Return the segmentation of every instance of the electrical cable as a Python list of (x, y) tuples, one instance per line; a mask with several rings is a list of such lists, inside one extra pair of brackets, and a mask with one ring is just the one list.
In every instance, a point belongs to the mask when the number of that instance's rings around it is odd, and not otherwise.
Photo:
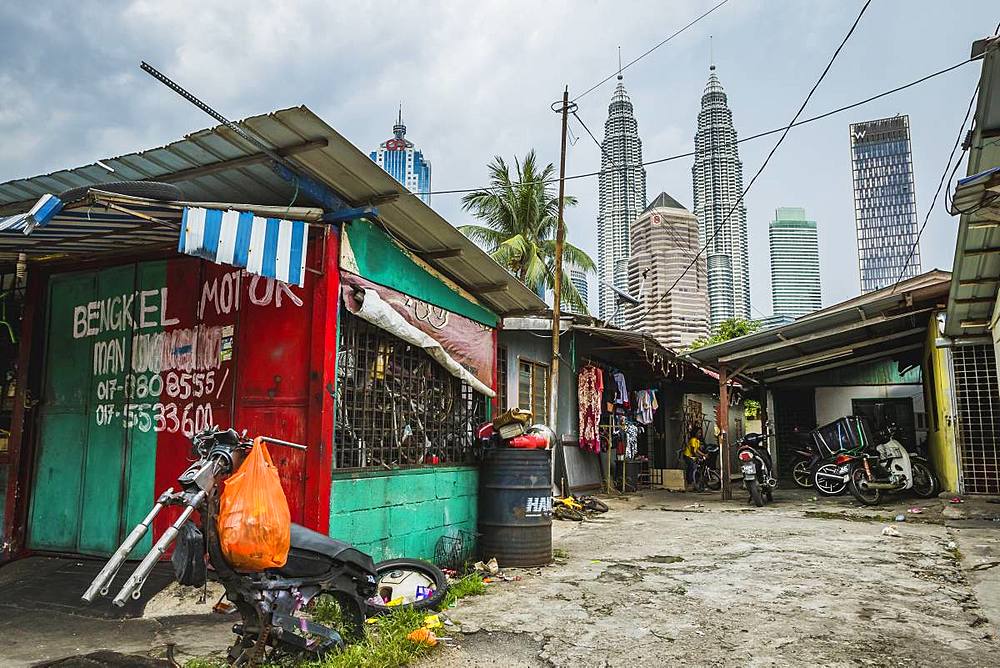
[(668, 289), (635, 321), (634, 326), (639, 323), (674, 289), (709, 246), (743, 201), (746, 196), (790, 131), (836, 60), (839, 54), (855, 31), (872, 0), (866, 0), (854, 22), (815, 83), (812, 87), (789, 124), (784, 129), (777, 142), (768, 154), (758, 170), (741, 193), (722, 221), (714, 227), (711, 236), (707, 238), (698, 253)]
[[(968, 104), (967, 111), (958, 132), (955, 142), (948, 159), (922, 224), (914, 241), (911, 245), (905, 261), (899, 275), (893, 285), (890, 294), (894, 293), (896, 288), (903, 279), (915, 252), (918, 247), (921, 236), (928, 223), (942, 189), (947, 178), (949, 170), (952, 166), (952, 161), (962, 142), (966, 126), (969, 121), (980, 87), (978, 82)], [(964, 148), (957, 161), (952, 176), (957, 170), (966, 151)]]
[[(845, 105), (818, 115), (798, 121), (787, 127), (797, 127), (824, 119), (869, 103), (915, 86), (953, 71), (968, 64), (983, 59), (983, 54), (960, 62), (896, 87), (850, 104)], [(412, 196), (462, 194), (484, 190), (492, 190), (491, 185), (472, 188), (450, 189), (400, 193), (400, 196), (408, 195)], [(691, 151), (643, 162), (641, 166), (648, 166), (672, 161), (697, 155), (695, 151)], [(782, 132), (787, 128), (784, 126), (738, 139), (736, 145)], [(603, 170), (566, 176), (567, 181), (599, 176)], [(537, 182), (526, 182), (520, 185), (534, 185), (538, 183), (558, 183), (558, 176), (550, 179)]]
[[(729, 2), (729, 0), (722, 0), (722, 1), (675, 32), (639, 56), (623, 66), (620, 65), (617, 71), (609, 75), (574, 98), (570, 101), (575, 102), (598, 88), (647, 56), (711, 14)], [(620, 61), (620, 51), (619, 53), (619, 63)]]

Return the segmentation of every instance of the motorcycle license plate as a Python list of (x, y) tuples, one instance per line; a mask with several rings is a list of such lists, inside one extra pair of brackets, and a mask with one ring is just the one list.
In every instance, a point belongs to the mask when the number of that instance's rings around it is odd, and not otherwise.
[(756, 475), (756, 468), (755, 463), (751, 462), (746, 463), (742, 464), (741, 468), (743, 475)]

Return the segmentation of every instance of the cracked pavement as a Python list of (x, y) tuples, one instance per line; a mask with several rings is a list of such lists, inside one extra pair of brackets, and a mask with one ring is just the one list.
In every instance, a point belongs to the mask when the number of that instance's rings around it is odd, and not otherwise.
[[(772, 506), (750, 509), (739, 489), (733, 502), (721, 502), (717, 496), (655, 492), (612, 502), (609, 514), (584, 523), (554, 522), (554, 547), (563, 558), (543, 569), (507, 570), (507, 575), (522, 575), (521, 581), (497, 583), (486, 596), (464, 600), (448, 614), (462, 632), (454, 632), (448, 646), (427, 658), (420, 666), (447, 668), (483, 666), (630, 666), (696, 665), (703, 666), (995, 666), (1000, 652), (996, 631), (1000, 569), (991, 567), (1000, 557), (1000, 523), (981, 520), (962, 527), (955, 521), (920, 516), (898, 525), (901, 537), (882, 536), (885, 519), (896, 513), (892, 508), (858, 509), (849, 498), (812, 500), (809, 494), (783, 489)], [(941, 501), (921, 502), (937, 518)], [(897, 503), (914, 506), (912, 498)]]

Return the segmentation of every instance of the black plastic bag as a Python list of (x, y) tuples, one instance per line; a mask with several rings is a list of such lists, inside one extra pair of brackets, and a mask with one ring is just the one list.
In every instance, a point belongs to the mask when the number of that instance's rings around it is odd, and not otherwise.
[(177, 581), (182, 585), (196, 587), (201, 587), (207, 582), (207, 568), (205, 560), (205, 545), (203, 533), (194, 523), (190, 521), (181, 526), (171, 559)]

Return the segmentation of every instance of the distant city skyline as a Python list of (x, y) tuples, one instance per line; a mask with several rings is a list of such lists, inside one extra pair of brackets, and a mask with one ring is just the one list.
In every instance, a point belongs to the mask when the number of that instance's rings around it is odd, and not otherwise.
[(407, 128), (402, 119), (402, 104), (399, 105), (397, 123), (393, 127), (393, 137), (381, 143), (377, 149), (370, 152), (370, 158), (411, 192), (419, 194), (419, 198), (427, 204), (431, 204), (431, 163), (424, 158), (423, 152), (415, 147), (414, 143), (405, 138)]
[[(574, 267), (569, 269), (568, 273), (570, 281), (576, 289), (585, 304), (589, 301), (589, 278), (587, 272)], [(572, 305), (567, 303), (563, 300), (561, 310), (572, 313), (586, 315), (589, 313), (589, 309), (582, 310)]]
[(623, 83), (623, 77), (619, 73), (616, 87), (609, 105), (602, 148), (601, 169), (598, 182), (599, 210), (597, 223), (598, 289), (600, 317), (622, 327), (625, 321), (624, 309), (618, 308), (617, 300), (612, 287), (628, 292), (628, 260), (630, 256), (629, 236), (631, 223), (646, 206), (646, 172), (642, 165), (642, 146), (632, 103)]
[(921, 273), (921, 259), (917, 236), (917, 217), (909, 119), (906, 114), (892, 117), (850, 124), (850, 134), (859, 273), (862, 293), (870, 292)]
[(769, 244), (771, 271), (772, 310), (775, 317), (799, 318), (822, 307), (819, 244), (818, 246), (817, 222), (807, 219), (805, 209), (800, 207), (778, 207), (769, 226)]
[(694, 213), (699, 221), (701, 246), (706, 247), (710, 323), (713, 328), (730, 318), (747, 319), (751, 318), (749, 255), (746, 205), (740, 200), (743, 189), (743, 166), (739, 156), (736, 130), (726, 94), (712, 63), (702, 97), (695, 137), (695, 158), (692, 169)]

